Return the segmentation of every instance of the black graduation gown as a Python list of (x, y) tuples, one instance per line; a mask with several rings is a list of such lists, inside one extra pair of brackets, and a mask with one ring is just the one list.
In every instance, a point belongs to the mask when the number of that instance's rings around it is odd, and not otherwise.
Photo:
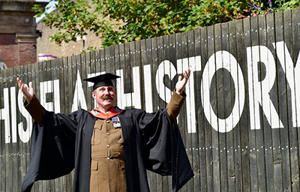
[[(154, 113), (146, 113), (145, 111), (137, 109), (129, 109), (119, 114), (124, 140), (124, 155), (127, 189), (128, 192), (136, 192), (140, 191), (145, 192), (149, 191), (146, 172), (146, 169), (153, 171), (162, 175), (172, 175), (172, 191), (178, 191), (189, 179), (193, 177), (193, 173), (181, 138), (179, 130), (175, 121), (171, 120), (166, 110), (160, 110)], [(73, 187), (73, 192), (85, 192), (89, 191), (90, 181), (91, 143), (91, 138), (95, 122), (97, 118), (86, 111), (82, 109), (67, 115), (61, 114), (56, 114), (47, 111), (40, 126), (35, 122), (31, 140), (31, 159), (28, 171), (24, 179), (21, 192), (29, 192), (34, 182), (38, 180), (46, 180), (53, 179), (68, 174), (75, 168)]]

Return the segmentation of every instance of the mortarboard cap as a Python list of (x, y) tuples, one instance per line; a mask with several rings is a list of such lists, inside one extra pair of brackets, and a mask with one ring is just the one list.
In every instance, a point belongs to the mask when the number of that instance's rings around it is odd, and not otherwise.
[(86, 81), (94, 83), (93, 88), (93, 90), (97, 89), (98, 87), (105, 86), (113, 86), (113, 81), (118, 78), (119, 78), (121, 77), (110, 73), (106, 73), (104, 74), (103, 74), (89, 78), (84, 79), (84, 81)]

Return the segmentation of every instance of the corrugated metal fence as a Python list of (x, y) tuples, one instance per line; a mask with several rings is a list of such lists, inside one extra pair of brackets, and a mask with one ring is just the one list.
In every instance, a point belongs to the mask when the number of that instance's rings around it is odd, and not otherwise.
[[(196, 176), (181, 191), (280, 191), (300, 191), (299, 183), (300, 91), (300, 10), (281, 12), (212, 26), (189, 32), (128, 43), (80, 55), (0, 71), (0, 132), (0, 191), (12, 192), (19, 191), (29, 163), (29, 147), (32, 121), (22, 104), (22, 95), (17, 88), (16, 81), (18, 75), (25, 82), (33, 81), (36, 94), (45, 108), (59, 112), (68, 113), (79, 108), (91, 109), (94, 105), (91, 95), (91, 86), (81, 79), (103, 72), (113, 72), (123, 77), (117, 82), (118, 104), (122, 108), (134, 106), (150, 112), (164, 107), (169, 100), (178, 75), (189, 66), (193, 71), (186, 89), (187, 95), (186, 101), (178, 119), (179, 124), (188, 154)], [(72, 176), (71, 175), (48, 182), (38, 182), (32, 191), (71, 191)], [(149, 173), (149, 183), (152, 191), (171, 191), (171, 179)]]

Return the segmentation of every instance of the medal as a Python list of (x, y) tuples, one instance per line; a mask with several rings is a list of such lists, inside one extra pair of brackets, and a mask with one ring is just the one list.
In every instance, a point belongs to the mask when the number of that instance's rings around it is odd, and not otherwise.
[(112, 118), (112, 120), (114, 128), (121, 128), (121, 125), (120, 120), (118, 116), (116, 116)]

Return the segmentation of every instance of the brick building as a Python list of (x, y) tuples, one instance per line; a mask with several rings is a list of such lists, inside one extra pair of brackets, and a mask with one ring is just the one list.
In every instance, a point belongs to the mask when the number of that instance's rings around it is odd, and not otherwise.
[(80, 54), (83, 50), (88, 48), (89, 47), (93, 47), (98, 49), (102, 48), (101, 44), (102, 45), (100, 37), (98, 37), (94, 34), (92, 33), (88, 33), (88, 34), (84, 39), (78, 38), (76, 42), (72, 41), (68, 43), (62, 43), (61, 45), (57, 45), (55, 42), (51, 42), (50, 37), (59, 31), (55, 28), (51, 28), (47, 26), (40, 21), (37, 25), (37, 30), (41, 32), (41, 37), (40, 35), (37, 39), (37, 54), (41, 56), (42, 55), (51, 55), (55, 56), (59, 58), (64, 57)]
[[(7, 67), (11, 67), (33, 63), (37, 61), (36, 40), (39, 35), (36, 31), (36, 24), (32, 8), (33, 4), (38, 3), (33, 0), (0, 0), (0, 61), (1, 65), (0, 68)], [(46, 3), (44, 2), (37, 2), (45, 7)]]

